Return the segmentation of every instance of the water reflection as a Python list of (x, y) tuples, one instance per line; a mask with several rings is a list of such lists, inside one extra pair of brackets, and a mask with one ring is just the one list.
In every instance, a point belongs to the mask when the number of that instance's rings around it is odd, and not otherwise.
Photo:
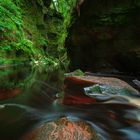
[[(16, 66), (0, 70), (0, 94), (2, 94), (2, 90), (6, 91), (4, 94), (13, 94), (13, 90), (21, 89), (19, 93), (9, 97), (0, 99), (6, 99), (0, 101), (0, 139), (5, 140), (17, 140), (21, 138), (27, 132), (36, 127), (44, 123), (44, 122), (54, 120), (66, 116), (72, 119), (80, 119), (84, 120), (90, 124), (96, 131), (100, 139), (107, 140), (125, 140), (123, 139), (132, 140), (138, 140), (140, 137), (140, 109), (138, 105), (136, 105), (136, 101), (139, 102), (140, 97), (130, 97), (125, 103), (123, 100), (119, 100), (112, 99), (107, 102), (105, 101), (92, 104), (82, 105), (83, 104), (75, 105), (64, 105), (59, 102), (56, 95), (63, 90), (63, 72), (58, 70), (46, 70), (45, 66), (41, 68), (29, 66), (22, 64), (24, 65)], [(134, 100), (132, 105), (131, 100)]]

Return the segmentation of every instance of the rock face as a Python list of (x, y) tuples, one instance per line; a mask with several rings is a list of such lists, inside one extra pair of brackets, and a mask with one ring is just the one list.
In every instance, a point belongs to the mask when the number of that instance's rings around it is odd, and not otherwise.
[[(66, 60), (67, 59), (62, 57), (65, 53), (64, 43), (67, 35), (67, 28), (69, 27), (71, 19), (71, 14), (75, 5), (75, 0), (64, 1), (42, 0), (23, 0), (19, 2), (19, 0), (1, 0), (0, 3), (1, 6), (0, 11), (1, 14), (0, 19), (0, 60), (7, 60), (11, 59), (12, 60), (18, 58), (22, 59), (25, 58), (29, 60), (31, 60), (31, 58), (38, 59), (36, 60), (46, 57), (47, 57), (48, 60), (49, 55), (55, 58), (61, 57)], [(11, 64), (9, 61), (8, 62)]]
[[(138, 96), (140, 95), (138, 91), (125, 82), (117, 78), (107, 77), (88, 76), (87, 76), (69, 76), (65, 78), (65, 93), (63, 103), (69, 105), (87, 104), (91, 104), (99, 102), (95, 99), (97, 98), (92, 98), (86, 95), (85, 92), (84, 88), (87, 87), (94, 85), (102, 85), (103, 88), (106, 87), (108, 88), (102, 90), (109, 92), (107, 91), (111, 92), (106, 94), (111, 94), (115, 92), (115, 95), (121, 95), (121, 96), (125, 95), (129, 96), (134, 95)], [(99, 94), (99, 91), (98, 92)]]
[(81, 5), (80, 10), (80, 15), (72, 26), (70, 32), (69, 36), (67, 39), (66, 46), (68, 50), (68, 54), (71, 60), (71, 68), (72, 70), (80, 68), (86, 71), (88, 70), (93, 71), (109, 71), (118, 70), (124, 72), (131, 72), (137, 75), (140, 71), (140, 42), (139, 38), (140, 34), (140, 27), (139, 29), (140, 22), (139, 18), (140, 10), (140, 2), (137, 0), (136, 1), (132, 0), (122, 0), (124, 1), (118, 0), (85, 0), (83, 4)]
[(93, 139), (95, 140), (99, 140), (95, 132), (91, 127), (91, 126), (86, 123), (82, 121), (79, 121), (73, 122), (64, 117), (56, 121), (49, 122), (43, 125), (35, 130), (34, 130), (29, 134), (25, 136), (22, 140), (89, 140)]

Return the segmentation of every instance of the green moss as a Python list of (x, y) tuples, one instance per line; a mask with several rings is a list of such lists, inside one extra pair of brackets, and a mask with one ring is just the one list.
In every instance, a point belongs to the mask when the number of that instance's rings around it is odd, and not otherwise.
[(63, 64), (68, 62), (67, 60), (67, 56), (66, 52), (64, 48), (64, 43), (67, 36), (67, 29), (70, 25), (72, 10), (77, 0), (73, 0), (63, 1), (65, 0), (55, 1), (31, 0), (4, 0), (0, 2), (0, 14), (2, 15), (0, 18), (0, 51), (1, 49), (0, 57), (7, 58), (12, 58), (10, 59), (24, 57), (28, 59), (39, 60), (43, 59), (49, 62), (46, 63), (54, 62), (59, 62)]
[(16, 57), (16, 52), (19, 50), (21, 50), (27, 54), (27, 55), (31, 57), (31, 54), (29, 50), (32, 50), (32, 46), (33, 48), (31, 41), (28, 39), (26, 37), (23, 30), (23, 26), (22, 11), (13, 1), (9, 0), (4, 0), (0, 2), (0, 13), (2, 16), (0, 18), (0, 33), (1, 37), (0, 44), (0, 49), (6, 52), (4, 57), (8, 57), (6, 56), (12, 53), (9, 52), (13, 52), (12, 57), (11, 55), (12, 59), (14, 54)]

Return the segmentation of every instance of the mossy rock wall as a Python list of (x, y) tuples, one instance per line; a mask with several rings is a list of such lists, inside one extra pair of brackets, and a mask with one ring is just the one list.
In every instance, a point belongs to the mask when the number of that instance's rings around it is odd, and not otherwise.
[(64, 57), (66, 52), (64, 48), (64, 45), (65, 39), (67, 35), (67, 29), (70, 25), (71, 15), (73, 7), (74, 8), (76, 0), (67, 0), (69, 1), (60, 0), (55, 2), (51, 0), (3, 0), (1, 1), (0, 2), (0, 15), (1, 13), (0, 22), (0, 58), (11, 59), (19, 58), (24, 59), (37, 59), (46, 58), (48, 57), (54, 59), (52, 58), (60, 59), (60, 62), (62, 57), (62, 61), (66, 60), (66, 57)]

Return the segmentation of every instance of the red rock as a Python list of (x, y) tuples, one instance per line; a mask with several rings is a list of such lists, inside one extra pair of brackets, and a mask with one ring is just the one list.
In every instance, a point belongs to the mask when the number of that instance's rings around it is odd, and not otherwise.
[(92, 98), (91, 98), (84, 94), (83, 86), (84, 87), (91, 85), (92, 85), (92, 82), (88, 82), (84, 83), (86, 82), (82, 80), (77, 78), (74, 76), (69, 76), (67, 77), (66, 77), (64, 82), (65, 88), (65, 93), (63, 101), (63, 104), (67, 105), (71, 105), (86, 104), (91, 104), (96, 102), (96, 100)]
[(89, 76), (70, 76), (72, 77), (67, 77), (65, 78), (65, 82), (66, 88), (71, 87), (84, 87), (96, 84), (103, 84), (115, 86), (127, 89), (139, 94), (139, 92), (135, 89), (129, 85), (129, 84), (124, 81), (121, 80), (117, 78), (109, 77), (105, 77)]
[(67, 94), (66, 94), (63, 101), (63, 104), (68, 105), (70, 104), (71, 105), (86, 104), (89, 104), (96, 103), (96, 100), (87, 96), (83, 97), (85, 96), (81, 97), (83, 96), (74, 96)]
[(99, 140), (99, 139), (95, 131), (90, 125), (85, 122), (80, 120), (78, 121), (71, 121), (64, 117), (56, 121), (52, 121), (44, 124), (38, 128), (35, 129), (30, 132), (24, 136), (21, 140), (89, 140), (93, 139), (95, 140)]
[(102, 84), (114, 86), (119, 88), (126, 89), (133, 92), (133, 93), (138, 94), (139, 94), (139, 92), (124, 81), (121, 80), (117, 78), (107, 77), (88, 76), (70, 76), (66, 77), (64, 82), (65, 86), (65, 93), (63, 101), (64, 104), (71, 105), (76, 104), (74, 105), (81, 104), (90, 104), (98, 102), (94, 99), (90, 97), (85, 95), (84, 90), (83, 88), (86, 87), (96, 84)]
[(14, 88), (16, 89), (0, 89), (0, 100), (2, 100), (14, 97), (21, 93), (22, 89), (18, 88)]

